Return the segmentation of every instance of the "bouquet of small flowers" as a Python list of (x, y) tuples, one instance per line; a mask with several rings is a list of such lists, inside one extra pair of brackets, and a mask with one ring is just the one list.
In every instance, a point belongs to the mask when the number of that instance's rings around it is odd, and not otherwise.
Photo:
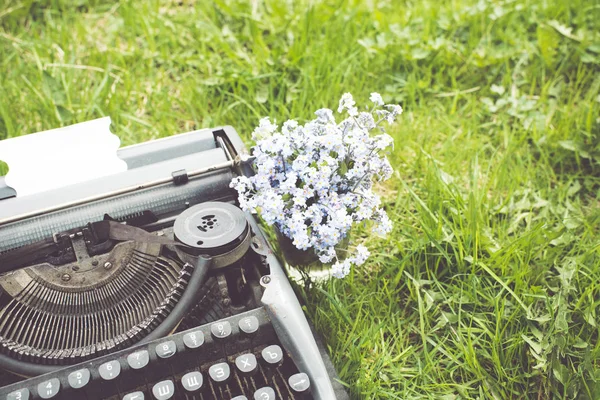
[[(238, 191), (240, 208), (254, 213), (258, 211), (268, 225), (275, 225), (279, 232), (291, 239), (298, 250), (313, 250), (323, 264), (332, 263), (332, 275), (339, 278), (346, 276), (353, 265), (361, 265), (371, 255), (364, 245), (358, 245), (353, 253), (344, 257), (336, 251), (336, 247), (348, 234), (353, 224), (371, 220), (376, 233), (384, 235), (391, 231), (392, 224), (381, 204), (380, 197), (372, 191), (374, 181), (383, 181), (390, 177), (393, 170), (383, 151), (394, 143), (392, 137), (385, 133), (382, 123), (392, 124), (403, 109), (398, 105), (385, 105), (379, 93), (372, 93), (370, 99), (373, 105), (359, 112), (350, 93), (342, 95), (337, 112), (346, 116), (341, 122), (337, 122), (331, 109), (321, 109), (315, 112), (317, 118), (302, 126), (293, 120), (286, 121), (280, 129), (267, 118), (262, 118), (252, 137), (256, 142), (253, 152), (256, 174), (251, 177), (240, 176), (234, 179), (230, 185)], [(375, 128), (379, 131), (375, 136), (370, 134)]]

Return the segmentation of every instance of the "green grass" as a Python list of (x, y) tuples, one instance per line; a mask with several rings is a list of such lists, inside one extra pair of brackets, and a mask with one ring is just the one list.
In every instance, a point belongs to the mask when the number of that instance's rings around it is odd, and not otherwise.
[(600, 198), (600, 1), (590, 0), (471, 1), (267, 1), (172, 1), (14, 0), (0, 8), (0, 139), (109, 115), (113, 120), (113, 129), (125, 145), (203, 127), (231, 124), (247, 139), (260, 117), (269, 115), (281, 121), (291, 117), (304, 121), (319, 107), (335, 108), (342, 92), (350, 91), (363, 103), (371, 91), (380, 91), (387, 101), (401, 103), (406, 110), (393, 134), (397, 143), (390, 157), (398, 174), (380, 189), (396, 228), (385, 241), (358, 230), (354, 241), (367, 243), (375, 253), (367, 265), (356, 269), (345, 281), (336, 281), (301, 292), (307, 301), (307, 311), (328, 344), (341, 377), (354, 397), (369, 399), (499, 399), (600, 398)]

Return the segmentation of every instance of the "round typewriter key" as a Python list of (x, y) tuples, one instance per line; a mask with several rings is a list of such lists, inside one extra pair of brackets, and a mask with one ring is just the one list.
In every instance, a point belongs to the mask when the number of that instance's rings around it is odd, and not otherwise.
[(139, 391), (131, 393), (125, 395), (123, 398), (123, 400), (144, 400), (145, 398), (145, 396), (143, 392)]
[(175, 389), (173, 382), (170, 380), (165, 380), (160, 382), (159, 382), (153, 386), (152, 391), (153, 395), (156, 400), (167, 400), (173, 397)]
[(235, 360), (235, 364), (239, 371), (245, 374), (249, 374), (257, 370), (257, 362), (256, 357), (252, 354), (245, 354), (238, 356)]
[(157, 345), (155, 349), (158, 356), (159, 357), (164, 359), (173, 356), (176, 352), (176, 345), (174, 341), (168, 341)]
[(90, 371), (86, 368), (85, 368), (71, 372), (68, 376), (68, 382), (70, 387), (74, 389), (81, 389), (89, 383), (90, 377)]
[(40, 383), (37, 388), (39, 397), (43, 399), (50, 399), (56, 396), (60, 389), (60, 382), (56, 377), (51, 379)]
[(231, 399), (232, 400), (248, 400), (248, 398), (247, 397), (243, 395), (238, 395), (240, 396), (237, 396)]
[(240, 330), (246, 334), (251, 334), (256, 333), (259, 327), (259, 323), (258, 319), (254, 316), (250, 316), (242, 319), (238, 322), (238, 327), (239, 325)]
[(6, 400), (29, 400), (30, 396), (30, 391), (26, 388), (22, 389), (20, 389), (12, 392), (7, 395)]
[(201, 331), (192, 331), (194, 332), (189, 332), (184, 335), (183, 338), (184, 345), (189, 349), (194, 349), (200, 347), (204, 342), (204, 333)]
[(143, 368), (148, 365), (149, 361), (149, 354), (147, 350), (142, 350), (128, 355), (127, 358), (128, 365), (133, 369), (136, 370)]
[(211, 325), (211, 332), (214, 337), (218, 339), (223, 339), (231, 335), (232, 329), (231, 325), (229, 321), (221, 321), (215, 323)]
[(120, 363), (116, 359), (105, 363), (100, 366), (98, 371), (102, 379), (107, 380), (112, 380), (116, 378), (120, 375), (121, 369)]
[(230, 366), (226, 363), (217, 363), (219, 364), (212, 365), (209, 369), (209, 374), (213, 381), (220, 383), (226, 381), (230, 376)]
[(202, 387), (203, 383), (203, 377), (201, 373), (197, 371), (193, 371), (184, 375), (181, 379), (182, 387), (188, 392), (194, 392), (198, 390)]
[(264, 360), (270, 365), (274, 366), (278, 364), (282, 361), (283, 357), (283, 352), (280, 346), (276, 345), (271, 345), (262, 350), (261, 354)]
[(258, 389), (254, 394), (254, 399), (257, 400), (274, 400), (276, 399), (274, 390), (270, 387), (265, 387)]
[(288, 382), (292, 390), (296, 393), (307, 393), (310, 388), (310, 381), (306, 373), (298, 373), (291, 376), (288, 380)]

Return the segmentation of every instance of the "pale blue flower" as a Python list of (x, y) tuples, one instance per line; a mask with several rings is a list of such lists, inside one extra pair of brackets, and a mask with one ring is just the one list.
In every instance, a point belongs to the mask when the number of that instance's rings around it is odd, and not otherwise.
[(371, 101), (377, 106), (383, 106), (384, 104), (384, 102), (381, 95), (378, 93), (374, 92), (370, 94), (370, 101)]
[(357, 109), (355, 106), (355, 102), (352, 95), (349, 93), (345, 93), (340, 100), (338, 108), (338, 113), (342, 113), (345, 109), (348, 113), (348, 115), (352, 116), (356, 116), (358, 113)]
[(259, 122), (259, 126), (253, 131), (252, 138), (255, 140), (261, 140), (271, 136), (272, 133), (276, 131), (277, 125), (271, 123), (269, 117), (264, 117)]
[(382, 207), (380, 197), (372, 191), (374, 181), (388, 179), (394, 171), (382, 151), (393, 145), (393, 138), (386, 134), (371, 136), (370, 131), (379, 127), (382, 121), (393, 122), (402, 111), (402, 107), (395, 105), (384, 105), (380, 94), (372, 93), (370, 99), (375, 105), (375, 110), (359, 113), (351, 93), (345, 93), (339, 102), (338, 113), (346, 112), (349, 117), (337, 123), (331, 109), (320, 109), (315, 112), (316, 118), (302, 126), (293, 120), (286, 121), (279, 132), (277, 125), (268, 118), (261, 119), (252, 136), (256, 143), (253, 152), (256, 174), (251, 177), (237, 177), (232, 180), (231, 185), (238, 193), (238, 201), (241, 208), (253, 212), (259, 212), (267, 224), (274, 225), (285, 235), (292, 239), (294, 246), (303, 250), (312, 248), (323, 263), (332, 263), (332, 275), (338, 277), (346, 276), (353, 265), (361, 265), (369, 256), (369, 250), (361, 244), (343, 260), (339, 259), (335, 247), (348, 235), (353, 223), (373, 220), (373, 232), (385, 235), (391, 231), (393, 225)]

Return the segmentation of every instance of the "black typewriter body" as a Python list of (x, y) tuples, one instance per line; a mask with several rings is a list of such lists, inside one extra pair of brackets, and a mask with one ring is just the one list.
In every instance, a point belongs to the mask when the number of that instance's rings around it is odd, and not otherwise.
[(0, 380), (0, 400), (68, 399), (155, 400), (182, 399), (272, 400), (277, 399), (348, 399), (321, 342), (315, 337), (281, 265), (254, 217), (236, 207), (236, 194), (228, 185), (234, 176), (253, 173), (247, 151), (235, 130), (230, 126), (182, 134), (120, 149), (119, 156), (129, 164), (126, 172), (39, 194), (19, 198), (0, 180)]

